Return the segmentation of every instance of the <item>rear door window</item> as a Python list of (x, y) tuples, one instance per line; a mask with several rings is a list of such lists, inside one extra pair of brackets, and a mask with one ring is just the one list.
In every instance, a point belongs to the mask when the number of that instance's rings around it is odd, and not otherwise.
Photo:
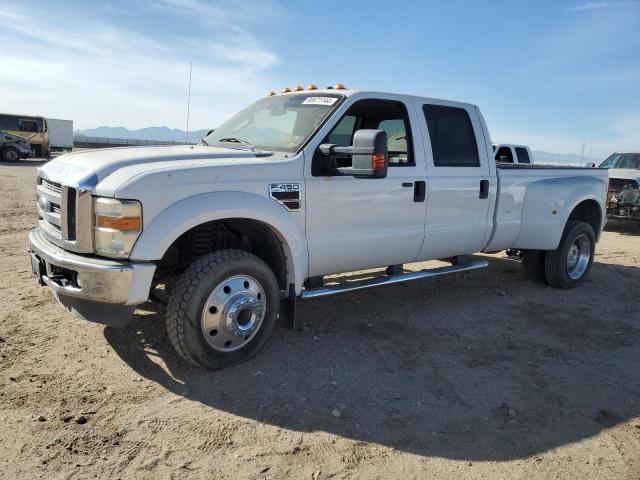
[(481, 167), (475, 135), (469, 114), (464, 108), (425, 104), (423, 108), (430, 136), (434, 165), (438, 167)]

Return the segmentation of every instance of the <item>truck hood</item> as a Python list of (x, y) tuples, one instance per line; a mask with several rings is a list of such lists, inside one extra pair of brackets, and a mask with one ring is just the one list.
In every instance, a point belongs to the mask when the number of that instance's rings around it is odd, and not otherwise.
[(228, 148), (212, 147), (201, 145), (182, 145), (176, 146), (132, 147), (87, 150), (63, 155), (47, 163), (39, 169), (40, 176), (72, 186), (93, 185), (103, 180), (118, 169), (135, 165), (148, 165), (150, 170), (154, 168), (154, 164), (171, 161), (176, 167), (191, 165), (203, 165), (250, 163), (264, 161), (259, 157), (264, 156), (250, 151)]
[(609, 169), (609, 178), (615, 178), (629, 180), (640, 180), (640, 170), (636, 169)]

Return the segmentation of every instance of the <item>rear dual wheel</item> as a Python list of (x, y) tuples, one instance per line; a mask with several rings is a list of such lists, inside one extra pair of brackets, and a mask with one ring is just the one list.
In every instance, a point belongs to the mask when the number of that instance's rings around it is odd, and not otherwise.
[(588, 223), (577, 221), (569, 221), (566, 226), (557, 250), (545, 252), (545, 272), (548, 285), (559, 288), (568, 289), (577, 287), (585, 280), (591, 268), (595, 251), (595, 235), (592, 227)]
[(192, 364), (211, 369), (217, 369), (241, 363), (255, 355), (265, 342), (275, 326), (279, 304), (279, 289), (277, 280), (273, 272), (260, 258), (242, 250), (222, 250), (204, 256), (197, 260), (181, 275), (172, 292), (167, 307), (167, 329), (172, 345), (180, 356)]
[(579, 221), (569, 221), (566, 226), (557, 249), (552, 251), (534, 250), (524, 250), (523, 255), (523, 267), (527, 276), (534, 281), (545, 283), (557, 288), (568, 289), (577, 287), (584, 281), (588, 274), (592, 265), (595, 249), (595, 235), (593, 229), (588, 223)]

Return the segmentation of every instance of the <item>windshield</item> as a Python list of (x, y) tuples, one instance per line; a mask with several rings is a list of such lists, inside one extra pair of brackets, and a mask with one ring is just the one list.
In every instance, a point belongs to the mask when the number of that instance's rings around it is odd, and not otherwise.
[(294, 152), (298, 150), (317, 128), (339, 104), (344, 95), (320, 93), (310, 94), (288, 94), (268, 97), (258, 101), (246, 108), (216, 129), (204, 138), (204, 142), (209, 145), (216, 144), (234, 148), (249, 148), (253, 147), (263, 150), (289, 152)]
[(600, 168), (632, 169), (640, 169), (640, 153), (616, 153), (612, 155), (600, 165)]

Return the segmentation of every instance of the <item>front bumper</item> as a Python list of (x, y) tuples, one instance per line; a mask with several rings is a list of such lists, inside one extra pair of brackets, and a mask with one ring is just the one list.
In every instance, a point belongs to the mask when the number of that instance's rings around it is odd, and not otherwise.
[(32, 269), (41, 284), (48, 286), (58, 301), (76, 316), (91, 321), (116, 326), (123, 326), (130, 320), (137, 305), (147, 301), (156, 267), (153, 263), (112, 260), (75, 254), (62, 249), (48, 241), (38, 228), (29, 233)]
[(30, 157), (34, 156), (34, 152), (31, 148), (22, 146), (17, 146), (18, 149), (23, 156)]

